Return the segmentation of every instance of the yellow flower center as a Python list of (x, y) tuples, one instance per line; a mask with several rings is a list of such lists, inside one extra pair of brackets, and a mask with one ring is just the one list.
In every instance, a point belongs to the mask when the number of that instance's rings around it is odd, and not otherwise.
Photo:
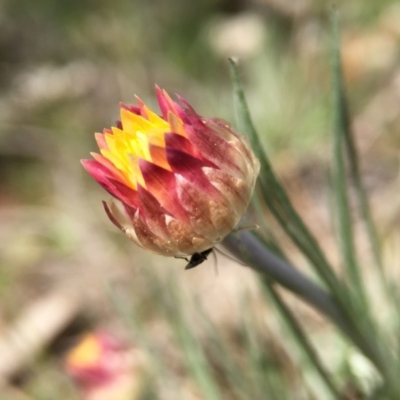
[(164, 133), (173, 132), (186, 137), (183, 127), (183, 123), (181, 119), (172, 112), (168, 112), (168, 122), (154, 113), (143, 105), (147, 118), (135, 114), (126, 109), (121, 108), (121, 117), (122, 129), (112, 127), (112, 133), (105, 133), (104, 136), (108, 149), (101, 149), (101, 154), (113, 164), (122, 174), (127, 185), (136, 190), (139, 183), (142, 187), (146, 187), (139, 165), (139, 159), (144, 159), (170, 171), (171, 169), (166, 159)]

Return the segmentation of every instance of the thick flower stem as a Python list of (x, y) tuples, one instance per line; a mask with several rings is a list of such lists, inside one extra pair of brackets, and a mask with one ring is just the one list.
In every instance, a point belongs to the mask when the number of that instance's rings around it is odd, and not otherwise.
[(274, 254), (270, 251), (249, 231), (243, 231), (228, 236), (222, 243), (233, 255), (244, 262), (248, 266), (256, 271), (265, 273), (271, 278), (279, 284), (300, 296), (304, 300), (316, 308), (335, 322), (342, 329), (347, 332), (348, 328), (346, 323), (333, 300), (331, 296), (306, 277), (300, 272), (285, 261)]
[(361, 332), (357, 328), (341, 311), (332, 297), (323, 289), (314, 283), (304, 275), (288, 263), (275, 255), (270, 251), (249, 231), (243, 231), (235, 234), (231, 234), (223, 241), (223, 245), (236, 257), (241, 260), (252, 269), (266, 274), (273, 280), (284, 287), (295, 293), (308, 303), (328, 317), (347, 335), (356, 346), (358, 346), (365, 356), (369, 358), (383, 375), (387, 375), (385, 369), (385, 365), (380, 351), (373, 340)]

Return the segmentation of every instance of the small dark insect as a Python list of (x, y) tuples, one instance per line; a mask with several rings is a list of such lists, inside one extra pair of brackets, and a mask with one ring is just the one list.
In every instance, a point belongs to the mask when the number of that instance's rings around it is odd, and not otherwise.
[(213, 248), (211, 248), (199, 253), (194, 253), (189, 260), (185, 259), (189, 262), (188, 263), (185, 268), (185, 270), (194, 268), (202, 263), (206, 260), (207, 260), (207, 256), (213, 251)]

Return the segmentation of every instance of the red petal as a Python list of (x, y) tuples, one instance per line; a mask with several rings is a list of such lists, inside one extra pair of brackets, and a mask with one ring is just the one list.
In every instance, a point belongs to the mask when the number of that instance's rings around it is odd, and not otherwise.
[(219, 168), (215, 164), (204, 158), (196, 149), (189, 140), (182, 136), (174, 133), (167, 133), (164, 135), (166, 146), (166, 148), (180, 150), (185, 153), (189, 154), (194, 157), (202, 161), (206, 165), (215, 168)]
[(145, 105), (139, 97), (135, 96), (137, 102), (139, 106), (139, 108), (140, 114), (143, 118), (148, 119), (148, 116), (145, 109)]
[(115, 179), (109, 179), (109, 180), (114, 186), (115, 187), (117, 196), (116, 197), (124, 203), (135, 209), (139, 207), (139, 204), (137, 191), (134, 190), (124, 184), (114, 180)]
[(99, 154), (95, 153), (90, 153), (94, 159), (108, 169), (112, 175), (113, 176), (122, 183), (126, 182), (125, 181), (125, 178), (121, 172), (116, 168), (112, 162), (103, 156)]
[(166, 228), (165, 215), (167, 214), (166, 210), (162, 207), (155, 197), (145, 189), (139, 185), (138, 189), (138, 193), (140, 204), (140, 210), (144, 217), (149, 227), (153, 233), (167, 240), (170, 239), (167, 227)]
[(199, 129), (192, 126), (185, 126), (184, 128), (189, 140), (200, 154), (205, 158), (213, 163), (223, 170), (231, 174), (243, 177), (244, 172), (246, 169), (242, 156), (236, 149), (220, 136), (204, 125)]
[(147, 189), (158, 201), (165, 210), (176, 218), (187, 220), (187, 215), (179, 203), (179, 200), (176, 193), (176, 181), (173, 173), (162, 168), (145, 160), (140, 159), (139, 164)]
[(186, 153), (190, 154), (194, 157), (198, 154), (199, 154), (190, 142), (190, 141), (181, 135), (174, 133), (167, 133), (163, 135), (165, 139), (166, 148), (176, 149)]
[(164, 120), (168, 121), (168, 113), (169, 111), (173, 113), (186, 123), (189, 123), (187, 118), (186, 113), (180, 105), (172, 100), (169, 96), (166, 91), (163, 90), (156, 86), (156, 94), (160, 110), (162, 114)]
[(200, 124), (202, 125), (202, 120), (201, 118), (192, 107), (186, 99), (185, 99), (181, 96), (177, 94), (178, 95), (176, 95), (180, 102), (184, 107), (185, 121), (183, 122), (188, 123), (195, 125)]
[(94, 160), (81, 160), (81, 162), (84, 167), (95, 180), (109, 193), (121, 201), (133, 207), (137, 208), (138, 204), (137, 197), (137, 192), (122, 183), (118, 181), (118, 177), (115, 177), (110, 170), (108, 170), (105, 166)]
[(203, 167), (205, 166), (203, 162), (195, 158), (188, 154), (182, 152), (178, 150), (167, 148), (166, 150), (167, 154), (167, 158), (168, 162), (171, 167), (173, 172), (177, 173), (185, 177), (189, 181), (196, 185), (200, 189), (209, 195), (214, 196), (220, 196), (218, 192), (210, 182), (202, 170)]
[(168, 115), (168, 111), (174, 111), (170, 109), (170, 106), (166, 99), (162, 90), (156, 85), (155, 91), (156, 89), (156, 95), (160, 110), (162, 114), (164, 120), (167, 120)]
[(175, 110), (175, 114), (179, 116), (179, 117), (184, 123), (188, 123), (189, 122), (188, 120), (186, 111), (177, 103), (171, 100), (170, 101), (172, 102), (174, 110)]
[(125, 105), (124, 103), (120, 102), (120, 108), (127, 110), (137, 115), (141, 115), (140, 108), (136, 106), (132, 105)]
[(81, 160), (81, 162), (83, 166), (87, 171), (87, 172), (93, 176), (93, 178), (100, 182), (104, 181), (104, 179), (113, 178), (114, 176), (111, 171), (102, 164), (97, 161), (93, 160), (83, 159), (85, 160)]

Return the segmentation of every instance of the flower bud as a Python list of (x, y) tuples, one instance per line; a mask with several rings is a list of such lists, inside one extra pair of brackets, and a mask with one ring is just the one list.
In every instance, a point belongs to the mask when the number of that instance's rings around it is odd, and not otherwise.
[(103, 203), (109, 219), (140, 247), (165, 256), (185, 257), (211, 248), (223, 240), (234, 228), (240, 220), (249, 204), (259, 170), (259, 163), (252, 152), (247, 138), (236, 133), (227, 122), (217, 118), (201, 118), (184, 99), (178, 96), (179, 104), (173, 101), (165, 91), (155, 87), (162, 116), (153, 113), (139, 98), (136, 106), (121, 104), (121, 120), (112, 128), (95, 135), (101, 154), (92, 153), (94, 160), (82, 160), (83, 166), (116, 200)]

